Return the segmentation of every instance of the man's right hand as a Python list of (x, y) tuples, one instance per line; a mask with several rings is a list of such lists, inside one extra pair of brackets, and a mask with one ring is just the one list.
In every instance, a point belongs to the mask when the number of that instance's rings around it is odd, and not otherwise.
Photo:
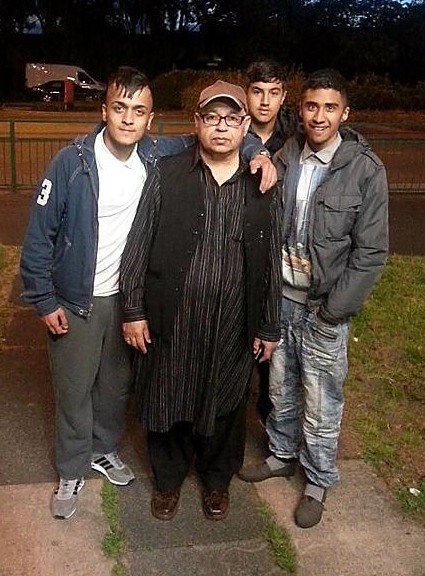
[(151, 344), (148, 321), (146, 320), (138, 320), (140, 321), (126, 322), (122, 323), (122, 332), (124, 339), (126, 343), (134, 347), (145, 355), (147, 352), (147, 344)]
[(53, 312), (46, 315), (40, 317), (41, 321), (46, 325), (49, 331), (53, 334), (58, 335), (62, 335), (68, 333), (68, 325), (67, 318), (65, 312), (62, 308), (59, 308)]
[(275, 167), (271, 160), (267, 157), (261, 154), (257, 154), (249, 163), (251, 173), (254, 174), (259, 170), (261, 170), (261, 174), (260, 191), (264, 193), (271, 189), (277, 181), (277, 172)]

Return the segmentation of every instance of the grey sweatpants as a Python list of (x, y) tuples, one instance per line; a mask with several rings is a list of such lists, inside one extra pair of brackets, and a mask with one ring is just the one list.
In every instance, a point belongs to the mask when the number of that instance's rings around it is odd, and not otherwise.
[(121, 334), (121, 312), (119, 294), (114, 296), (94, 298), (92, 312), (89, 318), (82, 318), (65, 309), (69, 327), (67, 335), (61, 336), (49, 335), (48, 342), (49, 357), (56, 402), (56, 465), (59, 476), (69, 480), (83, 476), (89, 471), (92, 452), (107, 453), (116, 450), (118, 438), (123, 428), (127, 400), (131, 382), (131, 370), (132, 350), (124, 341)]

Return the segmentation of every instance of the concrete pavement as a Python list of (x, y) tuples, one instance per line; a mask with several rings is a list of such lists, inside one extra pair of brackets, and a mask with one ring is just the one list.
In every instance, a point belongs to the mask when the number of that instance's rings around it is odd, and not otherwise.
[(0, 486), (0, 531), (1, 535), (0, 546), (0, 576), (110, 576), (114, 562), (104, 556), (100, 544), (106, 529), (106, 523), (100, 511), (100, 488), (102, 480), (90, 480), (85, 486), (80, 496), (81, 512), (73, 521), (60, 523), (52, 521), (47, 504), (52, 490), (52, 483), (44, 483)]
[[(231, 510), (228, 518), (221, 522), (209, 522), (203, 518), (198, 487), (195, 479), (191, 476), (183, 486), (179, 512), (172, 522), (159, 522), (150, 515), (149, 504), (151, 487), (146, 459), (134, 463), (130, 457), (134, 448), (127, 443), (130, 438), (127, 434), (123, 448), (127, 460), (135, 469), (138, 479), (130, 486), (119, 489), (120, 518), (127, 544), (123, 560), (128, 576), (270, 576), (284, 574), (277, 566), (270, 554), (263, 532), (263, 524), (257, 508), (260, 499), (267, 502), (280, 524), (287, 530), (296, 549), (297, 576), (425, 576), (425, 529), (402, 516), (384, 484), (361, 459), (340, 460), (342, 481), (330, 492), (321, 524), (309, 530), (298, 529), (293, 523), (292, 514), (302, 488), (300, 477), (289, 480), (276, 478), (252, 486), (235, 478), (231, 487)], [(105, 557), (101, 550), (101, 542), (107, 528), (100, 504), (101, 479), (89, 479), (80, 494), (77, 515), (68, 521), (55, 521), (50, 516), (48, 503), (54, 484), (53, 478), (48, 482), (4, 485), (0, 487), (0, 576), (106, 576), (112, 574), (113, 561)], [(247, 459), (257, 459), (260, 453), (261, 429), (254, 431), (251, 425)], [(23, 413), (21, 423), (25, 422)]]
[(258, 485), (258, 496), (268, 501), (279, 521), (288, 531), (297, 553), (297, 576), (425, 576), (425, 529), (402, 517), (386, 486), (362, 460), (350, 460), (340, 460), (341, 481), (329, 492), (322, 521), (319, 525), (308, 530), (297, 528), (292, 521), (292, 512), (298, 500), (300, 486), (296, 486), (294, 482), (285, 482), (281, 479), (270, 479)]

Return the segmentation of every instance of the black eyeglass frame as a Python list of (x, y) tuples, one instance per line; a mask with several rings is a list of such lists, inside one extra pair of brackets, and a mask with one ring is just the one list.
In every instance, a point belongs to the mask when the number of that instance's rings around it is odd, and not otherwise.
[[(241, 116), (236, 114), (230, 115), (220, 115), (214, 112), (209, 112), (205, 113), (197, 112), (198, 115), (206, 125), (211, 126), (218, 126), (223, 119), (226, 125), (233, 128), (240, 127), (243, 123), (243, 121), (250, 115), (245, 115)], [(213, 122), (207, 122), (205, 118), (209, 116), (212, 116), (216, 118), (217, 121)], [(229, 124), (228, 118), (232, 118), (234, 119), (238, 118), (238, 122), (233, 124)]]

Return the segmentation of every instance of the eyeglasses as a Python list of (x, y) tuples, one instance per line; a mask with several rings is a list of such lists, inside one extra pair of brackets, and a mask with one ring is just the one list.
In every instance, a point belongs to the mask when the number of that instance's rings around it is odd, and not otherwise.
[(203, 114), (199, 114), (205, 124), (209, 126), (218, 126), (223, 119), (227, 126), (235, 128), (241, 126), (246, 116), (241, 116), (236, 114), (232, 114), (223, 116), (215, 113), (207, 113)]

